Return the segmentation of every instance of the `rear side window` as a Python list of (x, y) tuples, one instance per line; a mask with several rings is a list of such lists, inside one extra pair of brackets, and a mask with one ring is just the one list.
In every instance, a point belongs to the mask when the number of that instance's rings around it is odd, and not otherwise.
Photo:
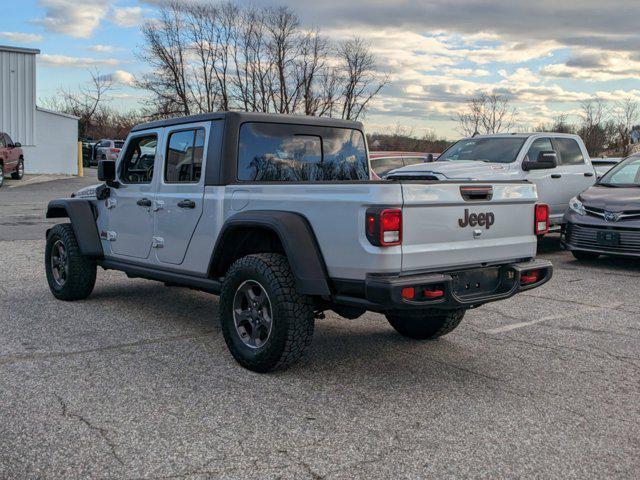
[(585, 163), (580, 147), (575, 140), (568, 138), (554, 138), (554, 143), (560, 156), (560, 163), (563, 165), (580, 165)]
[(122, 141), (116, 141), (114, 142), (115, 148), (122, 148), (124, 144), (124, 142)]
[(171, 133), (169, 137), (165, 166), (165, 183), (197, 183), (200, 179), (202, 166), (205, 132), (203, 128), (180, 131)]
[(534, 140), (529, 149), (526, 156), (528, 160), (533, 162), (537, 161), (540, 152), (545, 152), (554, 151), (554, 149), (549, 138), (539, 138)]
[(369, 180), (367, 157), (363, 134), (355, 129), (248, 122), (241, 125), (240, 132), (237, 179), (243, 181), (261, 181), (292, 182)]

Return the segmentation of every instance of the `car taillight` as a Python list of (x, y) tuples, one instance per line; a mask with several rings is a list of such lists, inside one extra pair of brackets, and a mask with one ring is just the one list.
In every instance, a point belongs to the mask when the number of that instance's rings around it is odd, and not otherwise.
[(372, 245), (379, 246), (393, 246), (402, 244), (402, 211), (399, 209), (385, 209), (373, 208), (367, 210), (366, 217), (366, 234), (367, 238)]
[(111, 153), (118, 153), (122, 150), (118, 148), (112, 148), (110, 149)]
[(521, 274), (520, 281), (521, 285), (527, 285), (535, 283), (541, 278), (541, 271), (539, 270), (533, 270)]
[(542, 235), (548, 233), (549, 229), (549, 206), (546, 204), (535, 204), (534, 225), (534, 231), (536, 235)]

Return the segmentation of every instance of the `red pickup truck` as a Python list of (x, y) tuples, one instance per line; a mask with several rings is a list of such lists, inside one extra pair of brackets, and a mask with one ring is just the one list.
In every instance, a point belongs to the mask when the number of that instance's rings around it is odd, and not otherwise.
[(8, 134), (0, 132), (0, 188), (3, 184), (5, 175), (11, 175), (12, 179), (19, 180), (23, 178), (24, 172), (24, 157), (20, 142), (16, 142), (14, 143)]

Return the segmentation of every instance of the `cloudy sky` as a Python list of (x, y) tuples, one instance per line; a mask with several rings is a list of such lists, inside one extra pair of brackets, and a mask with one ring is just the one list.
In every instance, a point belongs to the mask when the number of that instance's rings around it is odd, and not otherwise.
[[(324, 34), (336, 40), (357, 34), (368, 41), (377, 57), (379, 69), (389, 75), (390, 83), (378, 98), (365, 119), (369, 131), (385, 130), (398, 124), (412, 129), (418, 135), (430, 130), (449, 138), (458, 136), (452, 119), (470, 95), (480, 92), (495, 92), (510, 96), (517, 104), (523, 129), (551, 119), (560, 113), (576, 114), (581, 100), (595, 95), (611, 102), (630, 96), (640, 100), (640, 7), (637, 0), (577, 0), (566, 2), (555, 0), (412, 0), (329, 0), (306, 2), (293, 0), (257, 1), (253, 5), (289, 4), (309, 27), (319, 27)], [(132, 79), (146, 70), (134, 55), (141, 43), (139, 27), (144, 18), (154, 15), (154, 1), (118, 0), (0, 0), (3, 14), (0, 18), (0, 44), (38, 48), (42, 51), (38, 61), (38, 98), (52, 97), (59, 87), (74, 88), (87, 80), (89, 67), (112, 74), (119, 83), (112, 102), (116, 108), (135, 108), (144, 98), (144, 93), (128, 86)]]

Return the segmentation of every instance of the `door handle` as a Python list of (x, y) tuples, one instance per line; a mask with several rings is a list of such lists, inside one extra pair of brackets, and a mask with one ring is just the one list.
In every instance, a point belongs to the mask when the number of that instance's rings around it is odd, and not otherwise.
[(560, 174), (552, 174), (551, 177), (552, 178), (556, 179), (561, 178), (562, 175)]
[(192, 209), (195, 208), (196, 205), (194, 201), (185, 199), (177, 203), (177, 206), (180, 208)]
[(594, 173), (590, 172), (585, 172), (584, 175), (586, 177), (593, 177), (594, 175)]
[(138, 206), (146, 207), (148, 208), (152, 206), (152, 201), (146, 198), (141, 198), (143, 199), (140, 199), (136, 202)]

